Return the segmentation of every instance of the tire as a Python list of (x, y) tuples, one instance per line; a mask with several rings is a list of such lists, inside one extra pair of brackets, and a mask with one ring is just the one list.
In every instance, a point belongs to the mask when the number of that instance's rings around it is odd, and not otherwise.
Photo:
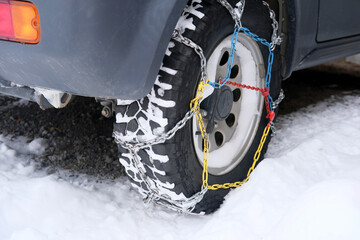
[[(196, 53), (190, 48), (175, 41), (171, 41), (165, 56), (157, 78), (151, 91), (145, 98), (135, 101), (126, 101), (118, 100), (116, 108), (116, 122), (114, 126), (115, 135), (120, 136), (121, 140), (134, 143), (152, 139), (173, 128), (176, 123), (181, 120), (189, 109), (189, 104), (195, 95), (200, 76), (200, 61)], [(152, 184), (163, 194), (177, 200), (191, 196), (199, 191), (202, 185), (202, 160), (198, 158), (196, 137), (194, 137), (194, 131), (197, 123), (190, 120), (174, 137), (162, 144), (155, 145), (138, 151), (137, 156), (140, 160), (146, 173)], [(234, 27), (234, 22), (227, 10), (214, 0), (205, 1), (193, 0), (184, 11), (177, 28), (181, 28), (184, 36), (189, 38), (202, 47), (207, 58), (211, 57), (214, 52), (224, 40), (232, 34)], [(251, 128), (251, 136), (249, 142), (232, 165), (223, 171), (209, 170), (209, 184), (240, 181), (246, 178), (247, 173), (253, 162), (253, 157), (258, 147), (264, 129), (268, 122), (265, 108), (262, 101), (256, 126)], [(270, 42), (272, 31), (272, 22), (269, 16), (269, 9), (259, 0), (246, 1), (242, 24), (254, 33)], [(201, 202), (196, 205), (194, 212), (204, 212), (208, 214), (218, 209), (229, 190), (222, 189), (215, 191), (208, 190)], [(132, 184), (139, 192), (145, 195), (147, 188), (131, 164), (131, 154), (119, 145), (120, 163), (124, 166)], [(276, 49), (272, 72), (270, 94), (275, 100), (278, 96), (281, 88), (280, 65), (280, 54)], [(262, 45), (255, 42), (263, 63), (256, 65), (259, 76), (264, 77), (267, 66), (268, 49)], [(262, 159), (270, 139), (268, 135), (260, 159)], [(228, 1), (234, 6), (237, 1)], [(242, 40), (247, 36), (241, 35)], [(242, 124), (236, 124), (236, 128)], [(210, 151), (210, 162), (212, 154)]]

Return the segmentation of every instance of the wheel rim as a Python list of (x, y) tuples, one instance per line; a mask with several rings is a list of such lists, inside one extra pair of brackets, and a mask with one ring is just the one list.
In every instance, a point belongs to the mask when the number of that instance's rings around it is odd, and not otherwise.
[[(260, 92), (247, 89), (243, 89), (233, 86), (229, 86), (233, 93), (233, 101), (231, 111), (226, 120), (220, 121), (215, 121), (215, 127), (213, 132), (208, 134), (209, 146), (209, 151), (208, 172), (213, 175), (223, 175), (234, 169), (243, 159), (252, 144), (257, 132), (263, 109), (264, 98)], [(265, 80), (265, 69), (261, 52), (256, 42), (244, 34), (240, 33), (238, 37), (234, 55), (234, 62), (231, 74), (230, 81), (257, 87), (264, 88)], [(232, 34), (222, 40), (213, 51), (208, 60), (208, 75), (211, 81), (226, 77), (227, 61), (230, 51)], [(192, 119), (192, 133), (193, 143), (197, 157), (200, 163), (203, 164), (203, 141), (201, 135), (198, 134), (199, 130), (196, 118)], [(210, 95), (213, 90), (209, 85), (205, 91), (205, 96)], [(205, 128), (209, 121), (204, 119)], [(204, 110), (201, 110), (204, 114)]]

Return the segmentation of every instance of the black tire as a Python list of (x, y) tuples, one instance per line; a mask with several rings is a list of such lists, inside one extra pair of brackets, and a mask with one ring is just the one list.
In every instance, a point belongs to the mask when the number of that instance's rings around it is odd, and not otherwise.
[[(200, 77), (200, 67), (198, 55), (190, 48), (173, 40), (169, 45), (171, 54), (165, 55), (159, 75), (151, 92), (141, 100), (129, 102), (119, 100), (116, 108), (117, 120), (114, 130), (121, 135), (121, 139), (130, 142), (137, 142), (151, 139), (170, 129), (182, 118), (189, 109), (189, 104), (195, 93)], [(192, 141), (192, 124), (190, 120), (184, 128), (177, 132), (173, 138), (163, 143), (139, 151), (137, 155), (141, 161), (152, 184), (158, 188), (162, 194), (166, 194), (174, 199), (191, 196), (200, 190), (202, 185), (202, 167), (196, 156)], [(191, 3), (189, 8), (184, 11), (183, 16), (189, 19), (193, 18), (193, 23), (196, 27), (195, 31), (186, 28), (183, 35), (192, 40), (203, 48), (205, 56), (209, 56), (217, 44), (225, 37), (232, 34), (234, 27), (234, 22), (227, 10), (214, 0), (210, 0), (199, 3), (195, 2)], [(270, 41), (273, 28), (268, 8), (262, 4), (261, 0), (246, 1), (244, 13), (242, 19), (242, 24), (256, 34)], [(253, 158), (258, 146), (264, 129), (268, 122), (266, 118), (266, 111), (264, 106), (262, 115), (257, 132), (251, 146), (243, 159), (232, 171), (220, 176), (209, 175), (209, 184), (240, 181), (244, 179), (253, 162)], [(221, 189), (216, 191), (208, 191), (201, 202), (196, 205), (195, 212), (201, 212), (210, 213), (220, 207), (225, 195), (230, 191)], [(146, 193), (147, 187), (142, 183), (139, 175), (134, 175), (133, 167), (130, 160), (131, 156), (127, 150), (119, 146), (120, 156), (120, 162), (125, 166), (126, 172), (134, 186), (142, 193)], [(281, 88), (280, 65), (280, 53), (276, 49), (273, 66), (270, 93), (275, 100), (278, 96)], [(268, 49), (259, 43), (266, 69), (267, 65)], [(260, 159), (262, 159), (270, 139), (270, 135), (265, 144)], [(228, 1), (234, 6), (237, 1)]]

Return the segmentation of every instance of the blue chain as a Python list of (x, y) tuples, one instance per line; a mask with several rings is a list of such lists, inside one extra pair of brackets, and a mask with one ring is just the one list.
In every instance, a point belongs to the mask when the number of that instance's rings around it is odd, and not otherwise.
[[(248, 28), (242, 27), (241, 28), (235, 27), (232, 37), (232, 40), (230, 53), (227, 64), (227, 73), (226, 78), (222, 79), (220, 83), (215, 82), (211, 82), (209, 83), (212, 87), (216, 88), (220, 88), (226, 84), (229, 81), (231, 73), (231, 70), (233, 66), (234, 54), (239, 32), (241, 31), (243, 32), (254, 40), (261, 43), (263, 45), (267, 47), (269, 51), (268, 62), (267, 72), (266, 76), (265, 87), (266, 88), (270, 91), (271, 74), (274, 57), (274, 53), (271, 49), (271, 45), (266, 39), (262, 38), (261, 38), (257, 35), (251, 32)], [(268, 97), (270, 106), (270, 109), (273, 110), (273, 100), (269, 93)]]

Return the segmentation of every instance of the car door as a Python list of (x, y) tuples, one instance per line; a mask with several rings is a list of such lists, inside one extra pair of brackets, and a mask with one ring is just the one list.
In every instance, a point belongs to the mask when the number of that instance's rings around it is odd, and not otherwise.
[(317, 42), (322, 42), (342, 38), (358, 35), (360, 35), (360, 0), (319, 0), (319, 14), (318, 29)]

